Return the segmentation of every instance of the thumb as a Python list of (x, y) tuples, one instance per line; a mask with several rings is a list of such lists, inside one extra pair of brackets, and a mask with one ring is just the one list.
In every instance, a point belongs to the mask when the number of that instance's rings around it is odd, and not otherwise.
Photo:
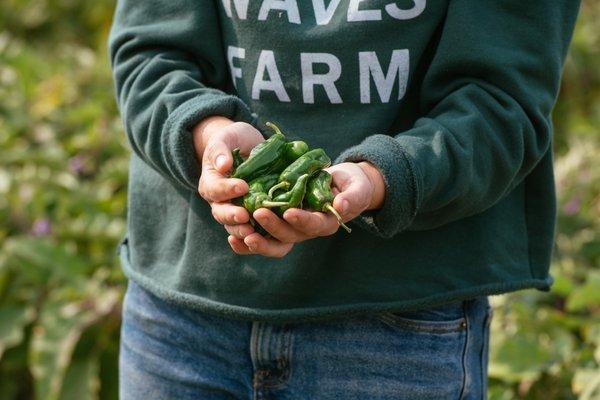
[[(203, 166), (211, 167), (221, 174), (227, 173), (233, 167), (233, 159), (230, 147), (224, 140), (212, 140), (205, 152)], [(208, 161), (209, 165), (206, 165)]]
[(344, 220), (349, 220), (354, 218), (367, 209), (370, 203), (369, 188), (361, 181), (351, 181), (349, 185), (343, 187), (343, 190), (336, 195), (333, 201), (333, 207), (340, 213)]

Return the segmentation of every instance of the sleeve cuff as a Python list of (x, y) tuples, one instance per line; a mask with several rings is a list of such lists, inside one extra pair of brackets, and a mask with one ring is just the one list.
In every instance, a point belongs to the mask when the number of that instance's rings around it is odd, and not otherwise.
[(374, 234), (384, 238), (390, 238), (409, 227), (416, 215), (420, 202), (420, 186), (418, 170), (399, 142), (390, 136), (379, 134), (368, 137), (361, 143), (346, 150), (337, 157), (334, 163), (368, 161), (377, 167), (383, 175), (386, 191), (382, 209), (365, 211), (358, 217), (354, 221), (357, 225)]
[(246, 122), (256, 126), (257, 117), (239, 97), (229, 95), (215, 89), (207, 89), (211, 92), (190, 99), (183, 103), (172, 112), (165, 124), (162, 145), (162, 151), (171, 176), (184, 186), (192, 190), (197, 190), (201, 167), (194, 150), (192, 128), (203, 119), (212, 115), (220, 115), (236, 121)]

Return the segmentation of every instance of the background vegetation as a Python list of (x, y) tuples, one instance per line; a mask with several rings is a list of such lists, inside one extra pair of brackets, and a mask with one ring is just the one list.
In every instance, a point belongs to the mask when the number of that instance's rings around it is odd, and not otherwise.
[[(124, 282), (114, 249), (125, 230), (127, 146), (115, 105), (107, 57), (106, 40), (114, 5), (112, 0), (3, 0), (0, 6), (0, 399), (116, 399), (119, 316)], [(600, 3), (595, 0), (584, 0), (554, 116), (556, 129), (556, 176), (560, 201), (559, 229), (552, 272), (557, 281), (550, 294), (528, 291), (493, 298), (495, 306), (490, 365), (490, 399), (600, 399), (600, 156)]]

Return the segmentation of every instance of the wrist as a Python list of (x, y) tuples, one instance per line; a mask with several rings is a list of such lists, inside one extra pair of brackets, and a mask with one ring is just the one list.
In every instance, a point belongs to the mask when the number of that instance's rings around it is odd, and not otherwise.
[(378, 168), (371, 163), (367, 161), (363, 161), (358, 163), (361, 168), (370, 181), (373, 188), (373, 192), (369, 206), (368, 205), (367, 210), (373, 210), (380, 209), (383, 205), (385, 198), (385, 182), (381, 173)]
[(201, 160), (205, 148), (212, 135), (229, 125), (234, 123), (234, 121), (226, 117), (215, 115), (205, 118), (195, 125), (192, 131), (193, 137), (194, 147), (199, 160)]

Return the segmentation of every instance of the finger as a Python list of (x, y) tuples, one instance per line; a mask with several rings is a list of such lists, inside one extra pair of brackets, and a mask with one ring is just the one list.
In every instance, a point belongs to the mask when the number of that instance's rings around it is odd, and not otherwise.
[(214, 203), (214, 202), (210, 204), (213, 217), (221, 224), (226, 225), (232, 225), (243, 224), (248, 222), (250, 217), (249, 214), (245, 208), (237, 206), (227, 202), (221, 203)]
[(283, 216), (286, 221), (295, 229), (304, 234), (311, 237), (332, 235), (338, 230), (339, 224), (336, 218), (331, 213), (313, 212), (293, 208), (286, 211)]
[(334, 190), (343, 191), (348, 186), (352, 183), (353, 178), (353, 174), (349, 170), (348, 164), (353, 164), (350, 168), (356, 170), (357, 166), (353, 163), (340, 163), (324, 169), (332, 175), (332, 189)]
[(247, 156), (254, 147), (265, 140), (265, 139), (258, 129), (247, 123), (241, 122), (237, 122), (227, 127), (225, 140), (230, 146), (230, 148), (240, 148), (240, 153)]
[(242, 195), (248, 192), (249, 188), (247, 183), (241, 179), (225, 177), (215, 170), (211, 168), (207, 168), (202, 171), (199, 183), (198, 191), (201, 197), (210, 202), (224, 202)]
[(337, 195), (335, 197), (332, 205), (338, 212), (344, 221), (348, 221), (356, 217), (369, 207), (370, 201), (370, 196), (365, 193), (371, 193), (365, 185), (352, 183)]
[(309, 238), (297, 231), (285, 221), (278, 217), (275, 213), (268, 209), (264, 208), (260, 208), (254, 212), (253, 217), (271, 236), (283, 243), (291, 243), (300, 242)]
[(204, 167), (208, 167), (213, 169), (223, 175), (230, 171), (233, 165), (233, 158), (231, 152), (232, 148), (229, 142), (232, 140), (226, 139), (229, 136), (219, 135), (208, 142), (206, 149), (204, 150), (202, 164), (204, 173)]
[(259, 254), (264, 256), (280, 258), (285, 256), (293, 247), (293, 244), (289, 243), (283, 243), (275, 239), (270, 238), (266, 238), (257, 233), (254, 233), (244, 238), (244, 242), (249, 249), (255, 254)]
[(245, 244), (243, 240), (235, 237), (233, 236), (228, 236), (228, 242), (233, 251), (238, 254), (242, 255), (246, 255), (253, 254)]
[(373, 189), (370, 182), (366, 176), (360, 175), (351, 175), (342, 170), (332, 170), (333, 186), (339, 191), (335, 196), (332, 206), (338, 211), (344, 221), (347, 221), (354, 218), (368, 208), (371, 200)]
[(247, 236), (253, 233), (254, 233), (254, 231), (253, 227), (249, 224), (240, 224), (238, 225), (224, 225), (225, 228), (228, 233), (233, 236), (239, 239), (243, 239)]

